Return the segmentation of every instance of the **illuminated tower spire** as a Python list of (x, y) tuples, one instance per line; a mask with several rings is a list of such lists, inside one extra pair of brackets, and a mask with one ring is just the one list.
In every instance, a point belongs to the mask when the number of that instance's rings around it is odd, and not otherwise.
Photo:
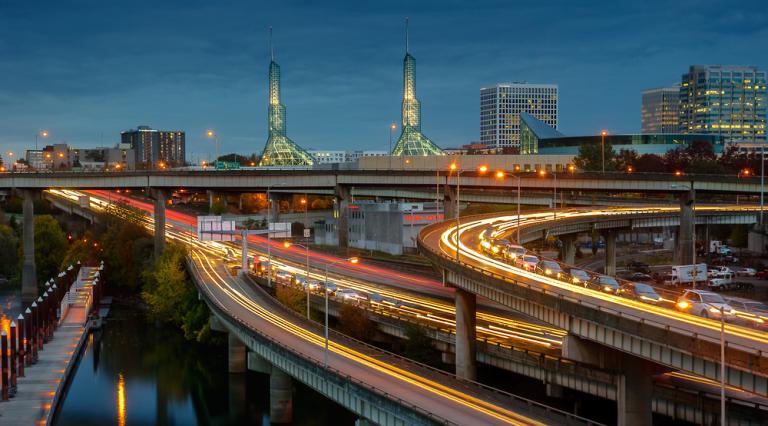
[(272, 27), (269, 31), (269, 47), (270, 53), (269, 76), (268, 128), (269, 132), (268, 140), (260, 158), (259, 166), (305, 166), (314, 164), (313, 157), (286, 136), (286, 107), (280, 103), (280, 67), (274, 60), (274, 52), (272, 44)]
[(409, 52), (409, 21), (406, 17), (406, 53), (404, 59), (403, 75), (404, 79), (404, 91), (402, 105), (402, 129), (396, 145), (391, 154), (396, 156), (403, 155), (410, 156), (443, 155), (442, 150), (435, 145), (431, 140), (421, 133), (421, 124), (420, 103), (416, 97), (416, 63), (415, 59)]

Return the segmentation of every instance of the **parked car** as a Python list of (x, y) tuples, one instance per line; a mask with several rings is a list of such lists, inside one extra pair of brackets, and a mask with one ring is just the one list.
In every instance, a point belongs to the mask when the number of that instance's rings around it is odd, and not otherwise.
[(736, 272), (737, 276), (740, 276), (753, 277), (756, 275), (757, 271), (753, 268), (743, 268), (737, 271)]
[(724, 299), (721, 295), (709, 291), (688, 289), (677, 299), (676, 308), (677, 310), (706, 318), (710, 318), (721, 319), (721, 311), (725, 316), (725, 321), (732, 321), (735, 316), (736, 312)]
[(586, 271), (580, 269), (574, 268), (570, 268), (569, 273), (570, 277), (573, 284), (587, 286), (589, 282), (592, 278)]
[(604, 292), (614, 294), (620, 294), (621, 290), (620, 286), (617, 280), (613, 277), (605, 275), (600, 275), (591, 282), (592, 283), (591, 287)]
[(524, 255), (524, 256), (517, 258), (515, 262), (516, 266), (529, 271), (535, 271), (536, 266), (539, 261), (539, 257), (532, 255)]
[(627, 264), (627, 268), (633, 271), (648, 274), (650, 274), (651, 271), (649, 265), (643, 262), (636, 261), (632, 261)]
[(761, 328), (768, 328), (768, 306), (761, 302), (745, 299), (727, 299), (727, 303), (736, 311), (736, 322), (737, 322), (743, 325)]
[(652, 286), (644, 283), (629, 282), (622, 286), (622, 295), (629, 298), (647, 303), (656, 305), (662, 301), (662, 297), (658, 294)]
[(558, 262), (550, 260), (541, 260), (536, 267), (536, 271), (547, 276), (554, 278), (560, 279), (564, 279), (565, 275), (563, 271)]
[(641, 272), (635, 272), (633, 273), (627, 277), (628, 280), (635, 281), (650, 281), (653, 279), (652, 278), (649, 274)]

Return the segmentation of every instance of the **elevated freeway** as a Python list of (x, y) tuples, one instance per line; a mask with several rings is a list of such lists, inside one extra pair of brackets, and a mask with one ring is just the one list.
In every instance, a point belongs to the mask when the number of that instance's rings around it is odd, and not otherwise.
[[(513, 231), (518, 223), (516, 215), (493, 215), (484, 217), (463, 218), (457, 234), (456, 222), (450, 221), (426, 227), (419, 236), (419, 249), (444, 271), (446, 282), (456, 288), (457, 336), (457, 374), (473, 377), (474, 343), (473, 330), (475, 295), (480, 295), (552, 325), (567, 330), (569, 334), (562, 349), (565, 357), (602, 366), (611, 366), (626, 371), (617, 391), (627, 419), (637, 419), (640, 424), (649, 424), (651, 376), (668, 368), (719, 381), (720, 344), (720, 326), (719, 322), (581, 287), (521, 269), (486, 255), (479, 250), (480, 234), (490, 226)], [(768, 361), (766, 355), (768, 340), (764, 332), (726, 323), (725, 333), (727, 369), (726, 381), (729, 385), (764, 397), (768, 392)], [(556, 220), (551, 213), (525, 215), (521, 219), (521, 239), (533, 238), (545, 230), (565, 233), (568, 226), (578, 227), (583, 222), (609, 227), (629, 227), (632, 221), (668, 220), (677, 214), (673, 209), (626, 208), (622, 209), (576, 210), (558, 213)], [(754, 218), (755, 208), (730, 208), (697, 209), (697, 215), (743, 223), (745, 215)]]

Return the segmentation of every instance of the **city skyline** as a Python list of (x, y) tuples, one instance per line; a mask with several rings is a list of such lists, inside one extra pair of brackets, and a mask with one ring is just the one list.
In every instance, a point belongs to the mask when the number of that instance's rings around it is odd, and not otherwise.
[[(560, 90), (560, 128), (571, 134), (591, 134), (603, 128), (620, 133), (638, 132), (639, 90), (675, 83), (692, 63), (755, 65), (766, 70), (766, 58), (755, 55), (754, 45), (747, 42), (766, 34), (766, 13), (730, 11), (724, 2), (707, 2), (684, 16), (687, 25), (681, 25), (674, 11), (687, 5), (670, 5), (660, 12), (653, 7), (618, 5), (582, 8), (563, 3), (551, 4), (551, 10), (525, 4), (510, 8), (501, 3), (464, 4), (407, 6), (400, 4), (372, 9), (336, 2), (323, 9), (310, 5), (279, 5), (267, 13), (256, 13), (252, 6), (229, 4), (225, 7), (197, 4), (182, 8), (176, 3), (155, 6), (155, 13), (176, 13), (175, 21), (161, 27), (143, 18), (145, 4), (141, 2), (126, 10), (96, 3), (75, 8), (49, 3), (45, 8), (28, 5), (3, 6), (1, 51), (7, 59), (2, 66), (7, 83), (0, 93), (0, 111), (6, 124), (0, 138), (3, 150), (19, 152), (34, 145), (34, 135), (43, 128), (51, 133), (46, 143), (66, 141), (77, 146), (115, 145), (120, 131), (139, 122), (187, 131), (189, 159), (214, 151), (204, 131), (212, 127), (221, 137), (221, 152), (259, 153), (266, 133), (266, 67), (268, 63), (266, 27), (273, 24), (281, 36), (276, 40), (290, 85), (283, 93), (292, 108), (292, 137), (308, 149), (387, 149), (390, 122), (398, 123), (401, 94), (402, 21), (405, 16), (412, 18), (412, 42), (420, 60), (420, 94), (431, 138), (444, 148), (479, 140), (477, 93), (481, 87), (509, 80), (559, 84)], [(524, 12), (531, 20), (513, 31), (495, 20)], [(528, 35), (526, 29), (547, 22), (557, 27), (547, 34)], [(648, 22), (633, 32), (623, 31), (631, 21)], [(610, 23), (600, 19), (611, 14)], [(117, 19), (128, 25), (113, 25)]]

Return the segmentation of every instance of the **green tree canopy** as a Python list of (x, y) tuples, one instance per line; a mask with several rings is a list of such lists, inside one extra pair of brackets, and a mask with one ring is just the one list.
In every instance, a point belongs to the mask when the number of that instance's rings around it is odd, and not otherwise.
[[(585, 143), (580, 146), (578, 154), (574, 159), (574, 163), (579, 170), (588, 171), (601, 171), (603, 163), (602, 160), (602, 149), (601, 144), (591, 143)], [(605, 149), (605, 170), (610, 171), (615, 169), (615, 161), (616, 153), (610, 143), (605, 142), (604, 151)]]
[[(34, 226), (35, 258), (37, 273), (38, 283), (43, 283), (49, 279), (57, 276), (60, 271), (60, 266), (68, 247), (66, 235), (60, 225), (53, 216), (47, 215), (35, 216)], [(21, 247), (19, 253), (19, 262), (23, 262), (23, 247)]]
[(19, 239), (11, 227), (0, 224), (0, 277), (6, 278), (10, 280), (16, 277), (18, 272), (19, 258)]

